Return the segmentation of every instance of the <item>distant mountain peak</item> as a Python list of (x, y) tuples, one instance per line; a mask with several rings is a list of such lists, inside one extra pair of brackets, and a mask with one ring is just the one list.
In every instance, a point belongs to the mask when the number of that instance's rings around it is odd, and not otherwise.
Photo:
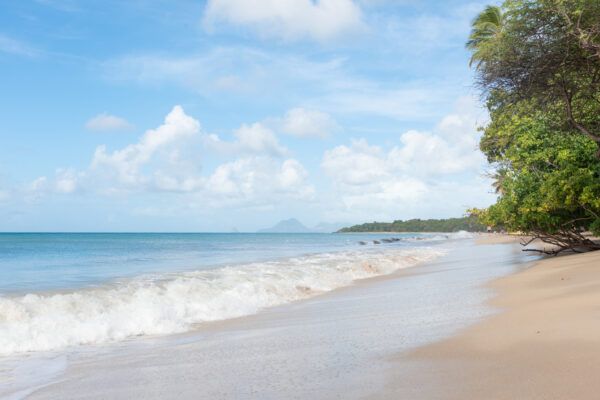
[(259, 233), (307, 233), (312, 231), (306, 227), (299, 221), (295, 218), (289, 218), (291, 219), (282, 220), (272, 227), (264, 229), (258, 230)]

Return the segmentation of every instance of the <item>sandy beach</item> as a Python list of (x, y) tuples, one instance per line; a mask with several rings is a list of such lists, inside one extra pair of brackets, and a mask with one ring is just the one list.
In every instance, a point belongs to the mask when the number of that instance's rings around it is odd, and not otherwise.
[[(482, 398), (489, 399), (595, 399), (600, 388), (599, 371), (600, 357), (600, 252), (549, 257), (538, 262), (531, 268), (495, 281), (490, 286), (500, 294), (489, 303), (503, 312), (465, 330), (455, 337), (421, 348), (407, 355), (396, 356), (396, 368), (392, 369), (388, 390), (375, 397), (382, 398), (456, 399)], [(514, 238), (497, 236), (488, 238), (487, 242), (505, 242)], [(397, 385), (400, 372), (404, 380), (410, 375), (411, 385)]]
[(3, 112), (0, 139), (0, 400), (554, 400), (600, 399), (600, 1), (540, 0), (519, 1), (261, 0), (148, 1), (0, 0), (0, 98)]
[(536, 260), (540, 257), (522, 252), (518, 236), (489, 235), (481, 237), (455, 249), (444, 259), (373, 279), (304, 301), (272, 309), (256, 315), (200, 326), (196, 332), (164, 338), (148, 339), (121, 345), (98, 356), (80, 357), (50, 383), (27, 392), (15, 393), (11, 398), (45, 399), (156, 398), (257, 399), (304, 398), (327, 399), (556, 399), (593, 398), (600, 387), (597, 369), (600, 364), (600, 253), (579, 254)]
[(390, 275), (361, 281), (353, 285), (302, 301), (271, 309), (252, 316), (200, 325), (196, 331), (187, 334), (137, 340), (117, 346), (105, 346), (102, 355), (74, 356), (66, 360), (67, 368), (42, 386), (17, 393), (11, 398), (50, 399), (127, 399), (134, 398), (157, 399), (303, 399), (376, 398), (388, 392), (389, 372), (396, 362), (390, 357), (396, 354), (405, 354), (422, 346), (450, 337), (466, 327), (490, 315), (494, 310), (484, 303), (494, 294), (484, 283), (530, 266), (532, 256), (521, 252), (518, 245), (475, 245), (473, 240), (463, 240), (449, 245), (450, 253), (445, 257), (418, 267), (404, 269)]

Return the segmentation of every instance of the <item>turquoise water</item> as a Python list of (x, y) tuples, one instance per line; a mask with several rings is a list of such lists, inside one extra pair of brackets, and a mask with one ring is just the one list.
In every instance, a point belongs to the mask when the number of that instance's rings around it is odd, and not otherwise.
[[(323, 234), (264, 234), (242, 233), (0, 233), (0, 295), (11, 295), (63, 289), (72, 289), (96, 285), (112, 279), (162, 272), (177, 272), (218, 267), (223, 265), (263, 261), (306, 254), (348, 250), (360, 247), (359, 242), (391, 237), (406, 238), (425, 236), (416, 234), (367, 234), (363, 235)], [(402, 242), (395, 242), (396, 247)]]
[[(526, 254), (516, 246), (475, 246), (469, 235), (402, 235), (403, 240), (386, 244), (382, 239), (401, 235), (373, 235), (131, 234), (99, 234), (41, 235), (4, 235), (2, 250), (11, 249), (11, 259), (26, 265), (28, 260), (53, 267), (52, 283), (65, 290), (45, 292), (32, 284), (36, 280), (46, 284), (41, 277), (27, 278), (11, 263), (1, 262), (13, 267), (12, 281), (20, 281), (27, 295), (11, 294), (0, 296), (0, 397), (18, 391), (27, 394), (37, 387), (62, 379), (59, 374), (69, 365), (98, 357), (102, 359), (126, 352), (127, 369), (115, 373), (124, 384), (141, 381), (129, 375), (134, 350), (139, 349), (140, 372), (146, 375), (149, 355), (154, 353), (150, 366), (164, 382), (178, 382), (186, 373), (191, 382), (201, 380), (208, 397), (216, 391), (246, 389), (248, 375), (255, 382), (299, 383), (305, 389), (305, 382), (319, 382), (331, 390), (333, 381), (345, 386), (360, 376), (371, 385), (384, 356), (436, 340), (490, 312), (482, 303), (491, 293), (479, 285), (520, 268)], [(362, 279), (383, 275), (438, 259), (421, 273), (400, 275), (401, 279), (376, 280), (319, 300), (317, 295), (351, 285)], [(170, 344), (181, 340), (199, 342), (185, 362)], [(260, 318), (243, 318), (229, 324), (210, 325), (210, 335), (201, 329), (205, 322), (252, 315), (273, 307)], [(104, 371), (93, 366), (90, 377), (97, 386), (96, 376), (114, 369), (110, 361)], [(77, 272), (77, 265), (88, 266), (94, 258), (93, 271)], [(338, 380), (341, 370), (353, 371), (345, 381)], [(64, 272), (68, 263), (77, 277)], [(311, 396), (296, 388), (287, 392)], [(35, 247), (44, 257), (37, 258), (32, 252)], [(237, 325), (231, 333), (218, 330)], [(167, 335), (192, 331), (191, 336)], [(156, 358), (155, 349), (165, 352)]]
[(0, 357), (31, 352), (44, 352), (124, 340), (143, 335), (163, 335), (188, 331), (199, 323), (240, 317), (257, 313), (265, 309), (304, 299), (352, 284), (358, 280), (386, 274), (443, 256), (446, 252), (444, 245), (452, 241), (448, 236), (409, 234), (253, 234), (95, 233), (0, 233)]

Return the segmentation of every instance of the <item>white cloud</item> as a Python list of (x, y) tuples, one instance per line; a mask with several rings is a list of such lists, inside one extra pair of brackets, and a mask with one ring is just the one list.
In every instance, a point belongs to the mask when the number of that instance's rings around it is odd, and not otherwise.
[[(116, 151), (108, 153), (104, 145), (98, 147), (95, 152), (89, 170), (117, 183), (122, 188), (138, 190), (146, 186), (152, 186), (166, 190), (178, 190), (187, 191), (192, 190), (202, 182), (189, 178), (188, 171), (184, 168), (178, 168), (183, 161), (180, 157), (180, 150), (179, 146), (200, 137), (200, 125), (198, 121), (185, 114), (181, 106), (175, 106), (165, 119), (164, 124), (153, 130), (149, 130), (142, 136), (138, 142)], [(155, 164), (153, 176), (144, 173), (143, 168), (153, 163)]]
[(324, 83), (331, 89), (313, 98), (308, 104), (312, 106), (339, 113), (381, 116), (401, 120), (417, 120), (428, 119), (439, 114), (440, 110), (445, 108), (455, 95), (445, 82), (406, 82), (400, 87), (388, 84), (382, 85), (371, 81), (340, 76), (336, 82)]
[[(485, 182), (477, 180), (485, 162), (483, 155), (476, 149), (480, 133), (476, 130), (477, 122), (473, 114), (472, 99), (461, 99), (458, 103), (459, 112), (447, 116), (430, 132), (408, 131), (400, 136), (400, 144), (385, 152), (380, 146), (369, 145), (365, 139), (351, 140), (350, 145), (341, 145), (325, 152), (321, 167), (333, 185), (335, 196), (341, 200), (340, 209), (367, 216), (386, 215), (396, 218), (402, 215), (418, 215), (419, 210), (461, 210), (453, 212), (458, 215), (468, 207), (477, 204), (481, 204), (481, 199), (489, 197)], [(480, 196), (474, 195), (473, 187), (482, 192)], [(445, 204), (433, 204), (433, 198)], [(467, 197), (467, 193), (473, 194), (472, 198)], [(343, 212), (336, 217), (344, 217)]]
[(44, 190), (47, 188), (47, 178), (45, 177), (41, 177), (36, 179), (30, 183), (26, 185), (26, 190), (33, 192), (36, 192)]
[[(298, 161), (292, 158), (279, 160), (290, 152), (281, 145), (273, 132), (259, 123), (244, 125), (233, 133), (236, 140), (224, 143), (215, 135), (202, 135), (199, 121), (186, 114), (180, 106), (175, 106), (158, 128), (148, 131), (135, 143), (111, 152), (103, 145), (96, 148), (88, 169), (81, 171), (70, 168), (57, 168), (52, 182), (43, 176), (25, 186), (28, 201), (36, 201), (44, 195), (52, 193), (71, 194), (76, 192), (109, 195), (117, 194), (163, 192), (180, 193), (188, 202), (186, 206), (220, 208), (233, 205), (240, 206), (268, 206), (284, 199), (310, 200), (314, 198), (315, 188), (308, 181), (308, 173)], [(232, 161), (217, 165), (212, 173), (203, 176), (199, 162), (204, 154), (202, 148), (202, 137), (212, 154), (215, 149), (237, 157)], [(150, 208), (135, 210), (138, 215), (151, 213)]]
[(411, 130), (405, 133), (400, 138), (403, 147), (394, 147), (388, 156), (391, 165), (396, 169), (424, 178), (441, 175), (461, 173), (467, 171), (479, 171), (484, 161), (482, 153), (478, 151), (478, 134), (475, 120), (468, 116), (455, 115), (446, 116), (433, 132)]
[(219, 165), (209, 179), (207, 183), (207, 191), (211, 198), (212, 202), (221, 205), (263, 203), (273, 204), (273, 200), (282, 198), (311, 199), (315, 192), (314, 187), (307, 182), (308, 174), (302, 165), (295, 159), (288, 159), (280, 163), (268, 157), (250, 157)]
[(230, 47), (214, 47), (206, 53), (180, 57), (174, 57), (152, 54), (128, 56), (108, 60), (102, 65), (106, 79), (132, 81), (142, 84), (154, 85), (159, 84), (176, 84), (187, 90), (205, 93), (221, 92), (226, 91), (245, 95), (250, 94), (254, 95), (284, 91), (289, 96), (290, 86), (304, 86), (308, 85), (322, 88), (325, 82), (332, 80), (332, 73), (336, 72), (343, 63), (342, 59), (336, 58), (323, 61), (312, 61), (293, 55), (275, 54), (247, 47), (234, 46)]
[(246, 155), (267, 155), (279, 157), (289, 154), (289, 150), (280, 145), (279, 141), (274, 132), (260, 123), (255, 123), (251, 125), (245, 124), (233, 132), (234, 136), (236, 140), (232, 142), (221, 141), (217, 135), (211, 134), (207, 136), (206, 144), (211, 148), (219, 152)]
[(96, 131), (126, 131), (131, 130), (135, 127), (130, 123), (124, 119), (113, 115), (110, 115), (105, 112), (85, 122), (85, 127), (87, 130)]
[(36, 179), (26, 184), (22, 187), (23, 195), (25, 202), (30, 203), (35, 203), (39, 201), (48, 192), (49, 188), (49, 183), (47, 177), (43, 176)]
[[(436, 7), (435, 10), (423, 5), (419, 2), (402, 0), (361, 0), (362, 5), (366, 12), (368, 25), (376, 30), (377, 38), (377, 45), (389, 52), (397, 53), (402, 59), (412, 58), (418, 63), (422, 63), (433, 55), (438, 62), (444, 56), (443, 52), (449, 50), (454, 56), (459, 55), (464, 48), (465, 39), (469, 33), (472, 18), (482, 10), (486, 4), (481, 2), (446, 3), (449, 7)], [(444, 71), (453, 66), (443, 63)], [(376, 9), (384, 3), (390, 3), (378, 10)], [(426, 71), (430, 72), (434, 65), (430, 65)]]
[(347, 33), (357, 31), (363, 28), (361, 8), (353, 0), (213, 0), (209, 0), (206, 7), (203, 21), (208, 30), (213, 30), (219, 24), (223, 22), (252, 30), (264, 37), (280, 38), (291, 40), (307, 37), (311, 39), (323, 42), (337, 38)]
[(85, 174), (72, 168), (57, 168), (55, 171), (55, 177), (53, 181), (44, 176), (38, 178), (26, 184), (22, 187), (23, 195), (26, 201), (31, 202), (36, 202), (47, 195), (52, 193), (71, 194), (76, 192), (82, 189), (83, 178), (85, 178)]
[(68, 194), (76, 192), (79, 188), (80, 180), (83, 175), (79, 173), (72, 168), (58, 168), (55, 173), (55, 188), (56, 192), (61, 193)]
[(340, 145), (331, 150), (325, 152), (321, 167), (331, 180), (335, 190), (341, 195), (346, 207), (351, 208), (357, 205), (369, 205), (373, 207), (374, 203), (397, 201), (416, 201), (424, 194), (427, 188), (424, 183), (410, 176), (397, 173), (391, 164), (388, 155), (379, 146), (369, 146), (365, 139), (352, 140), (350, 146)]
[(103, 177), (110, 189), (115, 190), (190, 192), (194, 193), (196, 201), (209, 204), (213, 207), (221, 207), (227, 204), (271, 203), (278, 198), (308, 198), (315, 191), (307, 182), (307, 173), (297, 160), (289, 159), (280, 162), (275, 159), (287, 155), (289, 150), (280, 145), (275, 134), (259, 123), (244, 125), (234, 132), (235, 141), (223, 142), (215, 135), (204, 136), (209, 149), (237, 156), (237, 160), (217, 166), (212, 174), (206, 178), (192, 161), (200, 159), (200, 149), (189, 157), (181, 155), (191, 144), (201, 138), (199, 122), (184, 113), (182, 107), (176, 106), (166, 118), (165, 123), (154, 130), (150, 130), (136, 143), (111, 153), (107, 153), (105, 146), (98, 146), (86, 175)]
[(295, 55), (275, 54), (242, 47), (217, 47), (205, 54), (182, 57), (169, 57), (154, 55), (129, 56), (110, 60), (103, 64), (106, 79), (132, 81), (145, 85), (177, 85), (187, 90), (213, 96), (221, 96), (225, 93), (243, 97), (250, 101), (281, 99), (303, 105), (304, 109), (339, 114), (360, 114), (414, 121), (438, 116), (456, 97), (457, 83), (443, 77), (426, 80), (389, 82), (357, 75), (347, 59), (334, 56), (326, 60), (312, 60)]
[(316, 138), (321, 139), (329, 137), (333, 133), (341, 130), (341, 128), (333, 118), (329, 114), (314, 110), (309, 110), (302, 108), (294, 108), (286, 112), (284, 118), (278, 119), (272, 119), (271, 121), (276, 126), (278, 131), (283, 134), (290, 135), (302, 138)]
[[(293, 203), (304, 209), (311, 207), (331, 219), (346, 220), (362, 220), (459, 215), (470, 205), (484, 206), (493, 200), (487, 185), (479, 176), (484, 159), (477, 149), (478, 135), (473, 99), (460, 99), (456, 112), (447, 116), (430, 131), (408, 131), (398, 136), (396, 145), (379, 146), (362, 139), (334, 147), (324, 152), (320, 167), (330, 182), (330, 187), (321, 187), (318, 193), (306, 169), (297, 159), (289, 157), (290, 151), (280, 143), (274, 131), (267, 124), (277, 122), (281, 126), (311, 126), (305, 122), (292, 124), (296, 116), (318, 116), (317, 121), (334, 121), (326, 114), (294, 108), (282, 118), (244, 125), (233, 131), (232, 140), (221, 140), (218, 136), (202, 133), (199, 122), (185, 113), (180, 106), (175, 106), (159, 127), (148, 131), (132, 144), (109, 151), (106, 146), (98, 146), (87, 169), (80, 171), (70, 168), (58, 168), (53, 179), (41, 178), (27, 185), (22, 191), (27, 201), (36, 201), (45, 194), (55, 193), (70, 194), (74, 193), (108, 195), (145, 194), (170, 192), (169, 207), (180, 215), (185, 211), (208, 214), (211, 210), (272, 209), (283, 203), (289, 209)], [(136, 213), (149, 215), (156, 211), (155, 204), (142, 204)], [(201, 161), (212, 165), (210, 170), (201, 169)], [(313, 133), (319, 131), (306, 128), (295, 131)], [(219, 161), (219, 154), (225, 154), (227, 162)]]
[(402, 147), (397, 146), (392, 149), (388, 155), (389, 163), (393, 168), (425, 179), (443, 175), (480, 171), (485, 161), (483, 154), (479, 151), (478, 146), (480, 135), (476, 127), (482, 123), (477, 121), (477, 99), (465, 97), (458, 100), (457, 105), (457, 112), (444, 117), (440, 123), (436, 125), (432, 132), (411, 130), (401, 135), (400, 140)]

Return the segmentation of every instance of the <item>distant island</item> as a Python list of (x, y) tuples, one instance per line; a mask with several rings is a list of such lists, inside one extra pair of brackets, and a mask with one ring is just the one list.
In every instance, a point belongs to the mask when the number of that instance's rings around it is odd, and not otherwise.
[(282, 220), (272, 227), (258, 230), (257, 233), (330, 233), (335, 232), (345, 225), (341, 223), (330, 223), (322, 222), (311, 228), (307, 227), (295, 218), (289, 218), (291, 219)]
[(256, 231), (259, 233), (307, 233), (312, 232), (308, 228), (295, 218), (291, 218), (289, 219), (280, 221), (274, 226), (270, 228), (263, 229)]
[(366, 223), (349, 227), (343, 228), (337, 231), (339, 233), (379, 232), (456, 232), (461, 230), (474, 232), (477, 231), (485, 231), (486, 227), (479, 222), (475, 216), (466, 216), (468, 217), (443, 219), (429, 219), (425, 220), (417, 219), (413, 219), (405, 221), (399, 220), (392, 222), (378, 222)]

